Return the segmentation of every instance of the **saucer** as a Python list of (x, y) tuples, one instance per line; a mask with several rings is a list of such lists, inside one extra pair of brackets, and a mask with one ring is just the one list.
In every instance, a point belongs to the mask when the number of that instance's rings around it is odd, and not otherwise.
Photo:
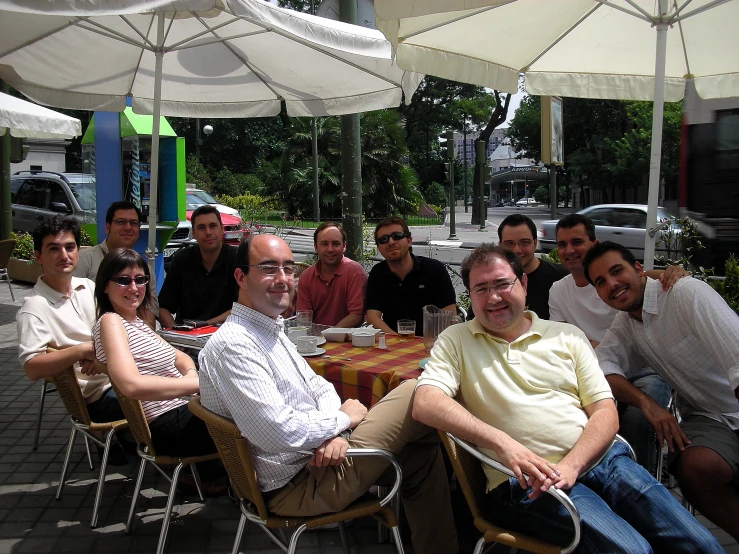
[(311, 357), (318, 356), (323, 354), (327, 351), (326, 350), (322, 348), (317, 348), (317, 349), (311, 352), (303, 353), (304, 352), (299, 352), (300, 355), (304, 357)]
[(418, 365), (421, 369), (425, 369), (425, 367), (429, 360), (429, 357), (421, 359), (418, 363)]

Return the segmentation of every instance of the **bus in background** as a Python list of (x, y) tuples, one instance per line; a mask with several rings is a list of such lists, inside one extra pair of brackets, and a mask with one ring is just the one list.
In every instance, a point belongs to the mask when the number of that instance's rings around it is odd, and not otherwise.
[(678, 186), (678, 207), (681, 218), (687, 216), (698, 222), (705, 248), (694, 260), (695, 264), (708, 268), (714, 267), (717, 274), (723, 275), (725, 262), (731, 252), (739, 258), (739, 97), (724, 99), (704, 100), (699, 97), (692, 82), (687, 85), (683, 108), (680, 166)]

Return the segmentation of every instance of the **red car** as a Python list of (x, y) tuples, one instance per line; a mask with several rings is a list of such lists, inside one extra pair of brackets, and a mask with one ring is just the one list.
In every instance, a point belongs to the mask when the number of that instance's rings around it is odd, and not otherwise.
[[(248, 235), (248, 231), (242, 228), (241, 217), (220, 213), (220, 215), (224, 230), (223, 241), (228, 244), (239, 245), (244, 235)], [(190, 221), (194, 210), (189, 210), (186, 212), (187, 216), (187, 220)]]

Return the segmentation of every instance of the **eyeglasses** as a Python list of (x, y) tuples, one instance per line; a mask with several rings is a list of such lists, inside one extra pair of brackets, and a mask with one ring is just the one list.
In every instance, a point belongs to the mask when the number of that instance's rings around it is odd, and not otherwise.
[(410, 236), (410, 233), (400, 232), (393, 232), (393, 233), (380, 236), (376, 238), (376, 243), (380, 245), (387, 244), (391, 238), (396, 242)]
[(529, 248), (534, 245), (535, 241), (531, 239), (523, 239), (517, 242), (511, 241), (503, 241), (502, 244), (503, 247), (510, 250), (514, 249), (517, 245), (520, 248)]
[(140, 226), (140, 221), (136, 220), (129, 220), (121, 218), (117, 219), (112, 220), (112, 223), (122, 227), (126, 226), (127, 224), (131, 226), (132, 228), (136, 228)]
[(132, 281), (139, 287), (146, 285), (149, 281), (149, 277), (145, 275), (138, 275), (134, 277), (122, 275), (118, 277), (111, 279), (111, 281), (122, 287), (129, 287)]
[(263, 274), (270, 276), (275, 276), (281, 269), (286, 276), (292, 276), (296, 272), (297, 268), (296, 264), (289, 263), (284, 265), (253, 264), (241, 266), (242, 269), (248, 267), (256, 267), (260, 268)]
[(485, 297), (489, 296), (492, 291), (495, 291), (499, 296), (510, 292), (518, 279), (517, 277), (510, 281), (505, 280), (490, 284), (477, 286), (471, 291), (475, 296)]

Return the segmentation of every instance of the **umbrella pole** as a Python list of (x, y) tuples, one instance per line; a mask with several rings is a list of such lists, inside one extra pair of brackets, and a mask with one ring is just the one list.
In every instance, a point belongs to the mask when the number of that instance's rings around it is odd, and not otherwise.
[[(10, 238), (10, 234), (12, 230), (12, 222), (10, 180), (11, 174), (10, 161), (11, 139), (10, 128), (7, 128), (4, 134), (0, 138), (0, 155), (2, 178), (0, 185), (0, 240), (5, 240)], [(9, 93), (9, 85), (0, 79), (0, 90), (4, 93)]]
[[(656, 59), (653, 110), (652, 134), (648, 196), (648, 208), (645, 238), (644, 261), (645, 270), (653, 269), (654, 262), (656, 235), (651, 236), (650, 230), (657, 224), (657, 210), (659, 198), (659, 191), (660, 169), (663, 123), (665, 77), (666, 45), (668, 25), (659, 23), (657, 27)], [(660, 8), (666, 8), (666, 0), (660, 0)], [(665, 9), (660, 11), (665, 14)]]
[(152, 135), (152, 150), (150, 185), (150, 204), (148, 224), (149, 226), (148, 247), (146, 251), (150, 273), (154, 276), (157, 251), (156, 237), (157, 239), (158, 205), (159, 134), (160, 130), (160, 113), (163, 55), (164, 15), (164, 10), (157, 12), (157, 42), (155, 54), (155, 76)]

